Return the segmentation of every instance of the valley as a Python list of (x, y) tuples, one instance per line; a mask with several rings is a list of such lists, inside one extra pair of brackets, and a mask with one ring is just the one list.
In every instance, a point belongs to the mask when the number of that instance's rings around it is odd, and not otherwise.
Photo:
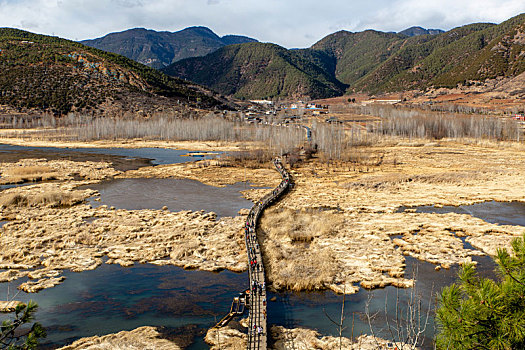
[[(412, 27), (402, 31), (341, 30), (325, 36), (307, 48), (292, 49), (240, 35), (218, 35), (207, 27), (190, 27), (175, 32), (137, 28), (114, 32), (97, 39), (74, 41), (12, 28), (0, 28), (0, 311), (0, 319), (7, 322), (0, 335), (0, 348), (28, 340), (32, 349), (266, 349), (285, 350), (494, 348), (485, 342), (497, 333), (509, 349), (520, 349), (525, 341), (519, 332), (523, 319), (525, 176), (525, 13), (499, 23), (470, 23), (447, 30)], [(243, 311), (219, 324), (235, 300)], [(206, 6), (223, 6), (222, 2), (209, 1)], [(487, 327), (475, 317), (490, 319)]]

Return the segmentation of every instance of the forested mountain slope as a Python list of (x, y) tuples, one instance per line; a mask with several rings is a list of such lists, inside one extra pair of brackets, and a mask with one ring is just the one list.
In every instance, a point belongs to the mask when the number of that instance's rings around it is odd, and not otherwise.
[(55, 114), (64, 114), (74, 110), (93, 113), (111, 110), (152, 110), (165, 108), (175, 110), (189, 106), (210, 108), (223, 106), (227, 101), (204, 88), (177, 78), (170, 77), (156, 70), (119, 55), (88, 47), (79, 43), (55, 37), (46, 36), (9, 28), (0, 28), (0, 104), (8, 105), (19, 109), (31, 109), (51, 112)]
[(83, 44), (103, 50), (123, 55), (140, 63), (159, 69), (177, 61), (190, 57), (198, 57), (203, 56), (227, 45), (251, 42), (256, 42), (257, 40), (243, 36), (229, 35), (220, 37), (207, 27), (191, 27), (175, 32), (170, 32), (166, 31), (160, 32), (141, 28), (137, 28), (115, 33), (111, 33), (100, 38), (82, 41)]

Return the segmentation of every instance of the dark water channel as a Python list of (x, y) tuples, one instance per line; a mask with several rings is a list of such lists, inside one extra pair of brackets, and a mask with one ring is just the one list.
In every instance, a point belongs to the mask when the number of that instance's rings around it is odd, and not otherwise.
[[(81, 337), (113, 333), (123, 330), (130, 330), (145, 325), (167, 327), (167, 331), (188, 349), (209, 349), (203, 340), (206, 330), (227, 313), (233, 297), (248, 285), (247, 273), (188, 271), (172, 266), (136, 265), (127, 268), (104, 264), (95, 270), (80, 273), (66, 272), (66, 281), (62, 284), (35, 294), (19, 293), (15, 300), (26, 301), (31, 299), (40, 304), (37, 319), (47, 328), (48, 336), (42, 345), (43, 349), (52, 349), (69, 343)], [(304, 327), (318, 330), (323, 335), (337, 335), (337, 330), (324, 313), (338, 320), (340, 316), (342, 297), (331, 292), (285, 292), (269, 293), (269, 298), (275, 296), (277, 300), (268, 304), (268, 323), (291, 327)], [(391, 338), (389, 330), (385, 328), (385, 314), (391, 322), (396, 314), (396, 298), (401, 309), (406, 306), (413, 290), (389, 287), (371, 291), (361, 290), (358, 294), (346, 296), (345, 311), (347, 329), (343, 332), (347, 337), (371, 333), (365, 311), (368, 302), (371, 315), (376, 314), (372, 321), (372, 326), (376, 335)], [(436, 294), (443, 286), (454, 282), (458, 267), (435, 272), (434, 265), (407, 258), (407, 277), (417, 276), (418, 282), (415, 292), (422, 304), (424, 313), (429, 306), (433, 309)], [(434, 333), (434, 324), (431, 317), (427, 328), (425, 345), (431, 346), (431, 339)], [(481, 275), (492, 275), (492, 267), (482, 262)], [(7, 295), (8, 283), (0, 284), (0, 295), (2, 299)], [(9, 284), (10, 295), (24, 279)]]
[[(40, 307), (36, 318), (47, 328), (48, 336), (43, 343), (43, 348), (52, 348), (67, 344), (81, 337), (106, 334), (135, 328), (146, 325), (167, 327), (176, 334), (181, 335), (181, 345), (186, 345), (203, 337), (207, 328), (224, 315), (226, 305), (230, 304), (233, 297), (244, 288), (248, 278), (246, 274), (227, 272), (215, 273), (199, 271), (186, 271), (181, 268), (170, 266), (161, 267), (149, 264), (123, 268), (118, 265), (103, 265), (94, 270), (80, 273), (65, 272), (66, 281), (62, 284), (35, 294), (19, 293), (15, 299), (26, 302), (31, 299), (37, 302)], [(8, 283), (0, 284), (0, 300), (7, 295)], [(8, 284), (12, 294), (23, 280)]]
[[(502, 202), (490, 201), (471, 205), (455, 206), (445, 206), (441, 207), (429, 206), (425, 206), (415, 207), (417, 213), (436, 213), (441, 214), (450, 213), (467, 214), (481, 219), (490, 223), (502, 225), (514, 225), (525, 226), (525, 203), (521, 202)], [(402, 212), (408, 208), (405, 207), (401, 207), (398, 212)]]
[(108, 181), (98, 184), (86, 186), (88, 188), (98, 190), (100, 194), (100, 201), (95, 201), (93, 197), (89, 203), (94, 207), (102, 205), (113, 206), (118, 209), (136, 210), (141, 209), (160, 209), (166, 205), (170, 211), (175, 212), (185, 210), (215, 212), (218, 217), (229, 216), (237, 216), (240, 208), (250, 208), (254, 203), (242, 197), (240, 191), (250, 189), (249, 183), (239, 183), (222, 187), (206, 185), (198, 181), (187, 179), (120, 179)]

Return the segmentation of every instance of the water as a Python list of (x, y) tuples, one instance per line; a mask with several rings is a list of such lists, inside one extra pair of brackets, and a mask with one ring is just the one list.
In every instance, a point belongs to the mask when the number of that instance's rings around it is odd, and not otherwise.
[(231, 216), (237, 216), (240, 209), (245, 208), (250, 208), (254, 203), (242, 197), (240, 191), (251, 188), (248, 183), (243, 182), (223, 187), (210, 186), (194, 180), (186, 179), (117, 179), (83, 187), (98, 190), (100, 194), (100, 201), (96, 201), (91, 197), (90, 204), (95, 207), (105, 204), (120, 209), (134, 210), (143, 209), (160, 209), (166, 205), (170, 211), (175, 212), (185, 210), (190, 210), (194, 211), (203, 210), (207, 212), (214, 211), (218, 217)]
[[(69, 343), (81, 337), (113, 333), (123, 330), (130, 330), (144, 325), (168, 327), (182, 333), (190, 333), (193, 344), (187, 349), (209, 349), (203, 340), (206, 330), (227, 313), (233, 297), (249, 285), (247, 273), (188, 271), (173, 266), (137, 265), (128, 268), (104, 264), (95, 270), (80, 273), (66, 272), (66, 281), (62, 284), (35, 294), (19, 293), (15, 300), (26, 301), (32, 299), (40, 305), (36, 319), (45, 326), (49, 334), (43, 345), (50, 348)], [(268, 302), (268, 314), (269, 324), (276, 324), (291, 328), (300, 326), (318, 330), (321, 334), (337, 336), (337, 330), (324, 313), (335, 319), (340, 319), (342, 297), (329, 291), (318, 292), (287, 292), (269, 293), (268, 300), (275, 295), (277, 302)], [(358, 294), (347, 296), (345, 306), (346, 325), (345, 336), (370, 334), (365, 308), (370, 296), (370, 314), (379, 313), (372, 322), (375, 333), (386, 338), (392, 338), (384, 326), (384, 308), (387, 300), (387, 315), (391, 321), (395, 315), (395, 301), (398, 296), (400, 306), (406, 305), (412, 289), (399, 289), (388, 287), (371, 291), (361, 290)], [(448, 270), (434, 271), (434, 265), (407, 258), (407, 277), (411, 278), (415, 272), (418, 278), (417, 293), (421, 295), (424, 311), (430, 306), (434, 308), (435, 294), (443, 286), (454, 282), (459, 267), (455, 266)], [(425, 344), (430, 345), (434, 330), (434, 323), (429, 319)], [(7, 294), (7, 284), (1, 284), (0, 289), (0, 300)], [(11, 296), (18, 285), (25, 280), (20, 280), (10, 284)], [(483, 275), (491, 272), (492, 266), (481, 269)], [(354, 324), (352, 331), (352, 317)]]
[[(22, 301), (35, 300), (40, 306), (37, 318), (49, 332), (45, 347), (52, 348), (69, 343), (81, 337), (113, 333), (146, 325), (168, 327), (177, 334), (186, 334), (188, 349), (197, 350), (210, 348), (202, 341), (206, 330), (227, 313), (233, 297), (248, 285), (248, 275), (225, 271), (217, 274), (199, 271), (187, 271), (172, 266), (136, 265), (128, 268), (104, 264), (95, 270), (79, 273), (65, 272), (66, 280), (63, 284), (36, 294), (19, 293), (15, 298)], [(101, 202), (90, 200), (93, 206), (104, 204), (127, 209), (159, 209), (166, 204), (171, 211), (194, 210), (214, 211), (220, 216), (236, 215), (240, 208), (249, 208), (251, 203), (241, 197), (239, 191), (246, 188), (248, 184), (240, 183), (220, 189), (191, 180), (159, 179), (120, 179), (89, 186), (101, 192)], [(269, 324), (277, 324), (290, 328), (300, 326), (318, 330), (321, 334), (337, 336), (338, 331), (325, 314), (337, 320), (340, 316), (342, 297), (329, 291), (317, 292), (284, 292), (270, 293), (268, 298), (277, 297), (277, 302), (268, 302)], [(371, 323), (377, 335), (391, 339), (390, 332), (384, 328), (386, 317), (395, 317), (396, 298), (401, 305), (406, 305), (412, 291), (388, 287), (371, 291), (361, 290), (358, 294), (347, 296), (345, 306), (346, 324), (345, 336), (371, 334), (365, 311), (368, 302), (371, 314), (380, 312)], [(132, 149), (93, 149), (89, 148), (67, 149), (48, 147), (42, 148), (0, 145), (0, 159), (5, 158), (5, 152), (55, 152), (77, 160), (80, 153), (130, 158), (148, 158), (154, 164), (167, 164), (195, 160), (196, 157), (184, 157), (187, 152), (154, 148)], [(490, 202), (461, 207), (417, 207), (418, 212), (454, 212), (467, 213), (490, 222), (525, 226), (524, 204)], [(407, 257), (407, 279), (417, 272), (417, 293), (421, 295), (424, 310), (435, 307), (435, 293), (456, 280), (458, 265), (448, 270), (434, 271), (434, 265)], [(474, 257), (480, 264), (478, 269), (483, 276), (494, 277), (494, 264), (489, 257)], [(426, 331), (425, 347), (430, 347), (435, 325), (431, 319)], [(7, 296), (8, 283), (0, 284), (0, 300)], [(9, 284), (11, 294), (24, 279)]]
[[(435, 271), (435, 265), (407, 257), (406, 279), (416, 277), (416, 289), (401, 289), (389, 286), (381, 289), (367, 290), (361, 289), (359, 293), (346, 296), (345, 307), (345, 329), (342, 334), (347, 337), (356, 337), (362, 334), (372, 334), (365, 310), (369, 303), (369, 315), (373, 315), (371, 323), (373, 331), (376, 335), (388, 339), (393, 339), (390, 331), (386, 326), (386, 316), (392, 326), (396, 316), (396, 305), (400, 310), (400, 316), (404, 316), (404, 312), (413, 294), (422, 304), (421, 322), (425, 323), (426, 313), (430, 306), (431, 311), (425, 333), (423, 348), (432, 349), (432, 342), (435, 332), (435, 324), (432, 318), (436, 305), (437, 295), (443, 287), (456, 282), (459, 265), (452, 266), (450, 270)], [(340, 319), (343, 296), (329, 291), (321, 292), (291, 292), (269, 293), (269, 298), (276, 296), (278, 301), (268, 303), (268, 313), (269, 323), (284, 326), (288, 328), (303, 327), (317, 330), (323, 335), (338, 336), (338, 328), (328, 319), (327, 314), (336, 321)], [(479, 264), (477, 269), (481, 276), (494, 278), (495, 263), (488, 257), (474, 257)]]
[[(415, 208), (417, 213), (436, 213), (441, 214), (450, 213), (467, 214), (481, 219), (490, 223), (502, 225), (514, 225), (525, 226), (525, 203), (521, 202), (502, 202), (490, 201), (469, 205), (465, 205), (456, 207), (452, 206), (434, 207), (436, 206), (421, 206)], [(406, 207), (401, 207), (397, 212), (402, 212), (406, 210)]]
[(0, 191), (2, 191), (6, 189), (25, 186), (31, 185), (36, 183), (32, 182), (30, 183), (16, 184), (12, 184), (0, 185)]
[[(40, 307), (35, 318), (48, 330), (48, 336), (44, 342), (45, 346), (51, 348), (66, 344), (82, 337), (112, 333), (124, 330), (130, 330), (144, 325), (161, 326), (187, 331), (192, 328), (194, 337), (203, 338), (205, 331), (228, 312), (232, 300), (248, 283), (247, 273), (188, 271), (173, 266), (137, 265), (125, 269), (117, 265), (104, 264), (95, 270), (79, 273), (65, 272), (66, 281), (60, 285), (35, 294), (19, 293), (14, 299), (25, 302), (31, 299), (37, 302)], [(0, 300), (6, 297), (8, 283), (0, 284)], [(23, 280), (10, 283), (11, 296)]]
[(65, 154), (86, 153), (102, 155), (110, 155), (124, 157), (131, 159), (150, 159), (152, 164), (156, 165), (167, 164), (181, 163), (194, 161), (198, 159), (212, 159), (217, 155), (213, 154), (201, 157), (192, 157), (190, 153), (196, 153), (183, 150), (156, 148), (68, 148), (46, 147), (33, 147), (10, 145), (0, 144), (0, 152), (35, 151), (44, 152), (48, 154)]

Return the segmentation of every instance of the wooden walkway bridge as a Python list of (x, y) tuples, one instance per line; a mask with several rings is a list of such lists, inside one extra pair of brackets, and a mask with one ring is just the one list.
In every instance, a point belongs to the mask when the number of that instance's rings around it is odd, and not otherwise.
[(281, 183), (271, 192), (266, 195), (255, 204), (248, 215), (245, 227), (245, 238), (249, 262), (250, 291), (249, 306), (249, 318), (248, 341), (247, 350), (266, 350), (267, 346), (267, 301), (265, 275), (264, 265), (260, 248), (256, 234), (256, 227), (264, 209), (274, 202), (290, 188), (291, 182), (290, 176), (282, 164), (281, 159), (275, 158), (274, 163), (282, 178)]
[[(256, 233), (256, 227), (261, 216), (264, 210), (286, 192), (292, 185), (291, 179), (289, 174), (284, 167), (280, 159), (276, 158), (273, 162), (282, 179), (281, 183), (273, 190), (258, 201), (251, 209), (247, 217), (245, 225), (245, 240), (249, 263), (249, 277), (250, 287), (244, 300), (247, 304), (249, 309), (249, 316), (248, 339), (247, 350), (267, 350), (267, 301), (265, 273), (262, 255)], [(221, 327), (226, 325), (232, 318), (240, 313), (241, 296), (237, 306), (233, 305), (236, 303), (235, 299), (229, 314), (218, 323), (215, 327)]]

